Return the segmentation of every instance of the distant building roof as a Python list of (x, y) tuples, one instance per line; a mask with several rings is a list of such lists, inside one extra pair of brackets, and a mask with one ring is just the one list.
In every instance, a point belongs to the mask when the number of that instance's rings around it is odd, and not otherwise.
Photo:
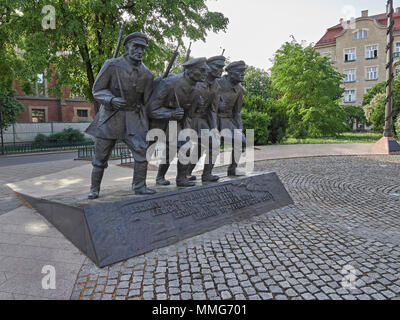
[[(343, 31), (343, 27), (341, 22), (339, 24), (332, 27), (328, 29), (327, 30), (324, 36), (316, 43), (315, 47), (323, 46), (328, 45), (335, 44), (336, 42), (336, 36)], [(376, 19), (378, 23), (384, 26), (388, 25), (387, 24), (387, 17), (386, 13), (382, 14), (372, 16), (368, 16), (368, 18), (372, 18)], [(394, 31), (400, 32), (400, 13), (394, 13), (394, 20), (395, 22), (394, 27)], [(365, 17), (360, 17), (363, 18)]]

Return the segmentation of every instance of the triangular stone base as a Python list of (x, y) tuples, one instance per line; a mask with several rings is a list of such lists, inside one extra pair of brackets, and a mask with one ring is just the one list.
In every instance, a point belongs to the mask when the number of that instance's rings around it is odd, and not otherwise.
[(372, 147), (374, 151), (379, 152), (384, 152), (385, 154), (394, 155), (400, 155), (400, 146), (394, 138), (390, 137), (382, 137), (380, 140), (375, 143)]

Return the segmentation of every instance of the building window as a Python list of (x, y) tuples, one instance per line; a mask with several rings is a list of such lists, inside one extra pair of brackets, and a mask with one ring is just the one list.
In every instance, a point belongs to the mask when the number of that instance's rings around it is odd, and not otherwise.
[(354, 103), (356, 100), (356, 95), (355, 90), (345, 90), (344, 97), (344, 102), (347, 103)]
[(362, 30), (357, 30), (354, 32), (353, 33), (353, 39), (356, 40), (364, 39), (368, 38), (368, 30), (366, 29), (360, 29)]
[(356, 59), (356, 49), (354, 48), (350, 49), (346, 49), (344, 50), (345, 62), (349, 62), (357, 60)]
[(400, 43), (399, 42), (397, 43), (396, 44), (394, 55), (394, 58), (399, 58), (400, 56)]
[(374, 45), (370, 46), (366, 46), (366, 59), (376, 59), (378, 56), (378, 45)]
[(31, 109), (31, 122), (36, 123), (46, 122), (46, 113), (45, 109)]
[(370, 90), (372, 89), (369, 87), (367, 88), (365, 88), (365, 93), (366, 95), (369, 91)]
[(89, 114), (88, 116), (88, 110), (86, 109), (77, 109), (77, 116), (81, 118), (88, 118)]
[(367, 68), (366, 69), (366, 80), (368, 81), (377, 80), (378, 78), (378, 67), (369, 67)]
[(35, 90), (36, 96), (47, 96), (47, 81), (46, 81), (44, 73), (39, 73), (41, 74), (37, 74), (37, 75), (35, 83)]
[(345, 81), (346, 83), (351, 82), (355, 82), (356, 80), (356, 70), (354, 69), (350, 69), (352, 70), (344, 70), (345, 77)]

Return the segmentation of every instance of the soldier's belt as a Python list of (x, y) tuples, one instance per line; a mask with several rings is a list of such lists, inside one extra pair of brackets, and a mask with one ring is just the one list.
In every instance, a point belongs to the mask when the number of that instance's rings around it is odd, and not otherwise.
[(120, 111), (132, 111), (139, 112), (139, 108), (136, 106), (134, 107), (129, 107), (121, 108)]

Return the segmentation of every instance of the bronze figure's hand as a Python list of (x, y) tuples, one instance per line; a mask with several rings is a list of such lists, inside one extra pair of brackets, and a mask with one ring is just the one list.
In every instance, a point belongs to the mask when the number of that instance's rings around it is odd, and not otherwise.
[(181, 120), (184, 116), (184, 110), (180, 108), (177, 109), (172, 112), (172, 114), (171, 118), (174, 120)]
[(113, 98), (111, 102), (112, 106), (115, 109), (113, 110), (118, 110), (126, 108), (127, 104), (126, 100), (122, 99), (124, 98), (117, 97), (115, 98)]

